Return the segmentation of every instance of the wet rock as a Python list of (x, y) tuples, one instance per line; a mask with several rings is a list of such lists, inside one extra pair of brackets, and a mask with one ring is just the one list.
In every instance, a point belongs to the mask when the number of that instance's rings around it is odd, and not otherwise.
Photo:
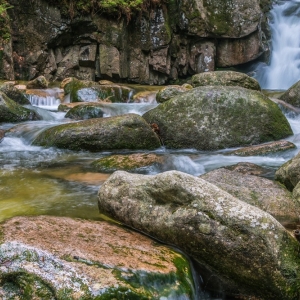
[(243, 73), (231, 71), (216, 71), (214, 72), (208, 72), (197, 74), (192, 77), (192, 84), (194, 87), (203, 86), (238, 86), (249, 89), (256, 90), (260, 90), (259, 82), (253, 78)]
[(38, 76), (38, 77), (27, 83), (26, 87), (28, 88), (26, 89), (44, 89), (48, 88), (49, 83), (45, 77), (43, 76)]
[(283, 184), (291, 191), (293, 190), (300, 180), (300, 153), (298, 153), (295, 157), (285, 163), (276, 171), (275, 175), (275, 179)]
[(244, 174), (242, 176), (240, 172), (226, 170), (224, 167), (207, 173), (201, 176), (201, 178), (215, 185), (237, 198), (261, 209), (267, 212), (280, 222), (283, 225), (287, 227), (294, 228), (299, 224), (300, 218), (300, 202), (296, 201), (292, 196), (292, 194), (281, 185), (271, 180), (256, 176)]
[(35, 113), (35, 112), (23, 107), (14, 101), (7, 97), (4, 93), (0, 91), (0, 122), (18, 122), (32, 120), (37, 120), (41, 118)]
[(0, 130), (0, 144), (4, 138), (5, 134), (5, 130), (1, 129)]
[(134, 114), (125, 115), (107, 118), (99, 118), (55, 126), (44, 131), (32, 142), (36, 145), (51, 147), (54, 146), (61, 148), (75, 150), (87, 150), (96, 152), (104, 150), (125, 149), (154, 149), (160, 147), (160, 140), (141, 116)]
[(176, 85), (170, 85), (165, 87), (160, 90), (159, 91), (156, 96), (156, 100), (158, 103), (162, 103), (167, 101), (173, 97), (177, 95), (185, 92), (191, 89), (189, 89), (182, 86)]
[(157, 91), (142, 91), (144, 92), (139, 92), (133, 96), (133, 99), (129, 102), (140, 103), (156, 103), (156, 99)]
[(259, 144), (274, 140), (278, 140), (293, 134), (288, 122), (276, 104), (270, 100), (260, 92), (239, 87), (205, 86), (207, 87), (198, 87), (174, 97), (168, 101), (147, 112), (143, 116), (149, 124), (156, 123), (160, 129), (160, 134), (164, 144), (166, 147), (178, 149), (183, 148), (193, 148), (203, 150), (208, 150)]
[(264, 144), (246, 147), (242, 148), (232, 151), (225, 153), (229, 155), (245, 156), (266, 155), (266, 154), (280, 152), (285, 151), (296, 148), (296, 145), (288, 141), (274, 141), (276, 142), (272, 142)]
[(248, 298), (255, 295), (258, 299), (295, 299), (300, 269), (299, 267), (298, 242), (269, 214), (245, 202), (241, 201), (210, 183), (202, 179), (176, 171), (165, 172), (155, 176), (131, 174), (121, 171), (117, 171), (100, 187), (98, 194), (98, 205), (100, 211), (125, 224), (167, 243), (175, 245), (189, 255), (203, 267), (214, 273), (214, 278), (218, 278), (223, 284), (221, 288), (225, 294), (235, 293)]
[(279, 99), (284, 101), (287, 102), (287, 103), (299, 108), (300, 106), (300, 81), (298, 81), (279, 97)]
[(22, 91), (15, 87), (14, 83), (5, 83), (0, 87), (0, 91), (1, 91), (8, 96), (8, 97), (16, 102), (21, 105), (26, 105), (30, 104), (30, 102), (26, 97)]
[(191, 272), (188, 261), (180, 254), (173, 251), (165, 246), (154, 244), (152, 240), (138, 233), (129, 231), (118, 226), (102, 222), (45, 216), (31, 218), (17, 217), (9, 220), (1, 224), (2, 237), (0, 246), (1, 262), (0, 274), (1, 278), (0, 294), (2, 299), (95, 299), (115, 299), (119, 297), (129, 299), (168, 298), (171, 294), (179, 298), (194, 299)]
[(233, 171), (238, 172), (243, 174), (259, 176), (269, 173), (269, 171), (268, 169), (252, 163), (246, 162), (241, 162), (234, 165), (228, 166), (223, 168)]
[(117, 170), (131, 171), (136, 172), (141, 172), (147, 167), (161, 164), (164, 158), (155, 154), (139, 153), (135, 154), (127, 155), (113, 155), (101, 158), (93, 162), (92, 165), (100, 172), (107, 172), (111, 173)]
[[(82, 104), (78, 103), (79, 104), (75, 106), (69, 110), (65, 116), (67, 118), (69, 118), (77, 120), (84, 120), (94, 118), (102, 118), (104, 114), (103, 110), (102, 109), (102, 105), (97, 105), (97, 103), (86, 103)], [(61, 107), (60, 110), (62, 109)]]

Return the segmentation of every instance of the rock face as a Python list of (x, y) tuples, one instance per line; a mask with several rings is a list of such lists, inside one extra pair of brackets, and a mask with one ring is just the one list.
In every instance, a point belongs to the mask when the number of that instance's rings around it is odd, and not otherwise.
[(251, 175), (242, 175), (238, 172), (227, 170), (222, 168), (207, 173), (201, 176), (201, 178), (217, 186), (240, 200), (257, 207), (269, 213), (283, 225), (295, 229), (300, 220), (300, 202), (294, 200), (290, 192), (280, 185), (268, 179)]
[(275, 219), (267, 213), (234, 197), (210, 183), (199, 178), (175, 171), (166, 172), (155, 176), (131, 174), (121, 171), (117, 171), (102, 185), (98, 193), (98, 203), (100, 211), (123, 223), (180, 248), (203, 266), (212, 271), (225, 284), (222, 288), (224, 292), (256, 296), (260, 299), (295, 299), (297, 292), (297, 282), (299, 278), (299, 258), (297, 250), (299, 245)]
[(36, 145), (51, 147), (54, 146), (60, 148), (75, 150), (82, 150), (97, 151), (119, 149), (154, 149), (160, 147), (160, 140), (143, 118), (135, 114), (129, 114), (120, 116), (107, 118), (101, 118), (93, 119), (72, 123), (59, 125), (45, 130), (32, 142)]
[(261, 90), (259, 83), (254, 79), (243, 73), (231, 71), (216, 71), (214, 72), (208, 72), (197, 74), (192, 77), (192, 84), (194, 87), (203, 86), (238, 86), (249, 89), (256, 90)]
[(300, 180), (300, 153), (298, 153), (295, 157), (288, 161), (284, 164), (276, 171), (275, 175), (275, 179), (280, 182), (284, 184), (288, 189), (292, 191), (296, 185), (297, 185)]
[(0, 91), (0, 122), (18, 122), (30, 120), (37, 120), (40, 118), (39, 117), (35, 112), (23, 107), (14, 101), (7, 97), (4, 93)]
[(228, 147), (244, 146), (251, 144), (258, 144), (273, 140), (277, 140), (292, 134), (290, 126), (278, 106), (260, 92), (237, 87), (214, 87), (208, 86), (195, 88), (183, 94), (174, 97), (170, 100), (147, 112), (143, 116), (149, 124), (156, 123), (159, 128), (161, 138), (165, 146), (172, 148), (192, 148), (204, 150), (220, 149)]
[(194, 299), (192, 279), (188, 261), (181, 255), (164, 246), (155, 245), (151, 240), (135, 232), (130, 232), (118, 226), (102, 222), (96, 222), (66, 218), (41, 216), (31, 218), (17, 217), (10, 220), (1, 225), (1, 234), (0, 252), (2, 261), (0, 272), (0, 291), (1, 299), (45, 299), (49, 300), (60, 299), (145, 299), (167, 298), (172, 295), (186, 299)]
[(48, 80), (61, 80), (70, 76), (86, 80), (105, 79), (114, 80), (125, 80), (138, 83), (161, 84), (201, 72), (212, 71), (217, 67), (231, 66), (248, 62), (255, 59), (268, 50), (267, 41), (269, 37), (265, 13), (269, 8), (270, 1), (250, 0), (206, 0), (158, 1), (151, 1), (152, 5), (143, 11), (139, 11), (127, 21), (125, 16), (107, 14), (101, 10), (101, 14), (77, 11), (74, 4), (71, 16), (67, 2), (39, 0), (35, 1), (15, 0), (7, 0), (14, 8), (7, 10), (10, 15), (13, 40), (3, 60), (7, 70), (2, 76), (30, 80), (43, 74)]

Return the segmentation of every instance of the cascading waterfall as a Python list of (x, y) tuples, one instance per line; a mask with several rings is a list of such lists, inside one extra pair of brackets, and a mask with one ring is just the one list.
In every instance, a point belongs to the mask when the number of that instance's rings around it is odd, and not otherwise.
[(270, 65), (261, 64), (258, 68), (255, 76), (263, 89), (274, 90), (286, 90), (300, 79), (300, 19), (299, 21), (300, 13), (300, 0), (294, 0), (290, 1), (279, 1), (272, 7), (270, 19), (270, 26), (272, 34), (272, 44), (270, 61)]

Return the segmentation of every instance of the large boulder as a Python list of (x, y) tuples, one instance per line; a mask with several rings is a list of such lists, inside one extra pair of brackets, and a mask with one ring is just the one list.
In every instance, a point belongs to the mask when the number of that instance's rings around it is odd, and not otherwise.
[(293, 190), (296, 185), (300, 182), (300, 151), (295, 157), (285, 163), (276, 171), (275, 175), (275, 179), (283, 184), (291, 191)]
[(290, 192), (281, 185), (271, 180), (257, 176), (242, 174), (239, 172), (232, 171), (222, 168), (207, 173), (201, 176), (201, 178), (217, 186), (237, 198), (261, 209), (267, 212), (277, 219), (281, 224), (287, 227), (294, 228), (299, 224), (300, 218), (300, 203), (293, 198)]
[(204, 150), (220, 149), (224, 148), (251, 145), (280, 139), (291, 135), (292, 131), (287, 120), (280, 110), (277, 105), (260, 92), (238, 87), (205, 86), (207, 87), (198, 87), (177, 96), (149, 111), (143, 115), (147, 122), (151, 124), (154, 123), (158, 125), (160, 131), (160, 135), (164, 145), (170, 148), (194, 148)]
[(241, 201), (207, 181), (178, 171), (169, 171), (155, 176), (131, 174), (121, 171), (117, 171), (100, 187), (98, 194), (98, 205), (101, 212), (127, 225), (167, 243), (177, 246), (208, 270), (212, 271), (215, 278), (219, 278), (223, 284), (222, 288), (225, 293), (233, 293), (246, 297), (251, 295), (258, 299), (297, 299), (298, 283), (300, 272), (300, 259), (298, 254), (299, 244), (271, 215), (245, 202)]
[[(104, 113), (102, 109), (102, 105), (99, 103), (87, 102), (83, 103), (77, 102), (75, 106), (70, 109), (65, 116), (67, 118), (78, 120), (82, 120), (94, 118), (99, 118), (103, 117)], [(66, 106), (62, 105), (61, 104), (60, 110), (61, 110)]]
[(1, 234), (0, 253), (1, 257), (0, 282), (0, 291), (1, 299), (45, 299), (49, 300), (84, 299), (168, 299), (172, 296), (177, 298), (190, 300), (194, 299), (193, 284), (189, 263), (185, 257), (165, 246), (159, 245), (148, 238), (138, 233), (129, 231), (118, 226), (102, 222), (45, 216), (31, 218), (17, 217), (9, 220), (1, 224)]
[(300, 107), (300, 81), (298, 81), (280, 96), (279, 99), (280, 99), (296, 107)]
[(56, 146), (56, 147), (74, 150), (83, 150), (96, 151), (120, 149), (154, 149), (160, 147), (160, 140), (143, 118), (135, 114), (128, 114), (125, 115), (107, 118), (99, 118), (86, 120), (72, 123), (64, 124), (46, 129), (34, 140), (33, 144), (47, 147)]
[(33, 111), (23, 107), (8, 97), (4, 93), (0, 91), (0, 122), (18, 122), (30, 120), (38, 120), (40, 117)]
[(238, 86), (249, 89), (256, 90), (261, 90), (260, 86), (257, 80), (243, 73), (231, 71), (215, 71), (213, 72), (206, 72), (197, 74), (192, 77), (192, 84), (194, 87), (203, 86)]

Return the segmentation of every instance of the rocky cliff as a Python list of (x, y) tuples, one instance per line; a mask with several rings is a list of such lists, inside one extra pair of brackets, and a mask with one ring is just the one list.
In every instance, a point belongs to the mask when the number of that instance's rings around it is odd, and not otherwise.
[(89, 14), (81, 14), (77, 11), (74, 16), (63, 10), (63, 4), (55, 4), (55, 1), (33, 0), (8, 0), (13, 7), (7, 11), (10, 15), (11, 39), (1, 50), (2, 78), (29, 80), (43, 74), (49, 80), (60, 80), (69, 76), (91, 80), (106, 79), (147, 84), (163, 84), (198, 73), (242, 64), (256, 59), (268, 50), (267, 41), (269, 37), (265, 13), (269, 10), (271, 0), (171, 0), (153, 5), (129, 18), (124, 15), (94, 12)]

